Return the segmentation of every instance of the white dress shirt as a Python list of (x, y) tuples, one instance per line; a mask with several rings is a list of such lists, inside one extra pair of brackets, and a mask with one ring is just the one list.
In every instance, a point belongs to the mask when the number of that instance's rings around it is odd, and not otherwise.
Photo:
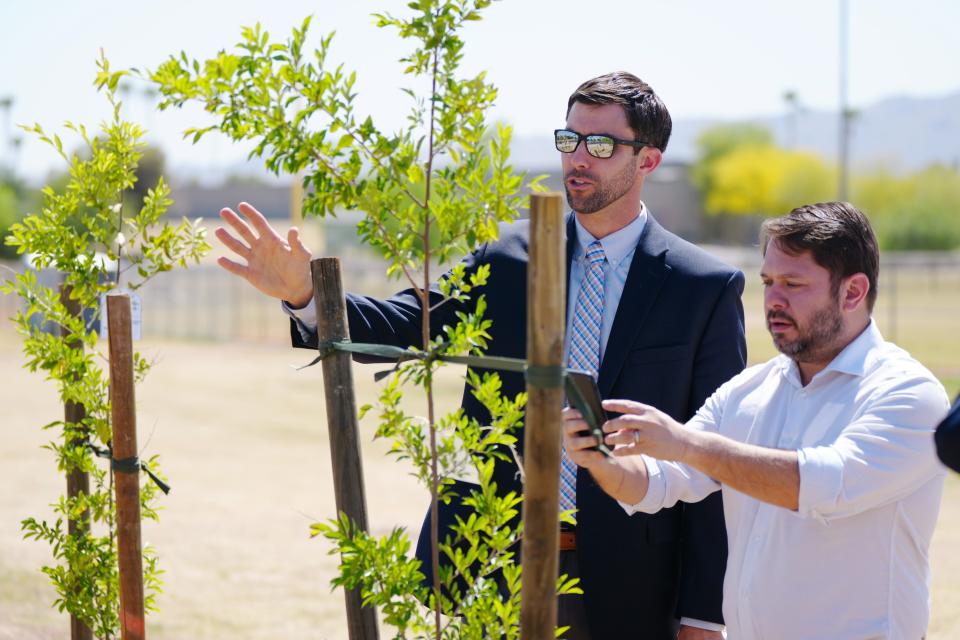
[(799, 508), (796, 512), (762, 502), (734, 490), (683, 464), (643, 458), (651, 479), (646, 497), (636, 505), (623, 505), (628, 512), (655, 512), (680, 500), (694, 502), (722, 488), (729, 550), (724, 587), (723, 612), (730, 640), (853, 639), (883, 638), (919, 640), (926, 632), (929, 616), (929, 547), (939, 508), (945, 471), (934, 453), (933, 429), (950, 406), (944, 389), (932, 374), (900, 348), (884, 340), (873, 322), (804, 387), (796, 363), (782, 355), (746, 370), (720, 387), (686, 425), (759, 446), (798, 451), (800, 478)]

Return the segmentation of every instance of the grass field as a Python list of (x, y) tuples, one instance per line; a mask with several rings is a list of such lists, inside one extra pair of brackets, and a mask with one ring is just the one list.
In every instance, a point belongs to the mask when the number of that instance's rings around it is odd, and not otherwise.
[[(207, 639), (346, 638), (342, 595), (327, 586), (336, 566), (324, 541), (308, 539), (308, 524), (334, 513), (319, 367), (298, 372), (289, 367), (307, 362), (311, 354), (278, 345), (147, 341), (137, 346), (159, 362), (137, 394), (140, 441), (144, 455), (159, 453), (174, 490), (162, 503), (161, 523), (147, 523), (143, 538), (158, 549), (167, 584), (156, 614), (147, 621), (151, 639)], [(52, 385), (22, 370), (18, 338), (0, 327), (0, 406), (4, 407), (0, 447), (0, 640), (54, 639), (66, 637), (66, 617), (50, 607), (54, 594), (38, 569), (50, 554), (45, 545), (22, 541), (18, 521), (27, 516), (42, 516), (65, 484), (54, 468), (51, 454), (40, 448), (48, 436), (38, 428), (61, 415)], [(896, 287), (898, 315), (892, 319), (882, 293), (875, 316), (888, 336), (895, 324), (897, 341), (938, 374), (953, 396), (960, 388), (960, 346), (955, 333), (960, 312), (960, 274), (930, 278), (901, 273)], [(960, 476), (949, 477), (930, 559), (933, 567), (933, 619), (928, 637), (940, 640), (960, 637)], [(373, 529), (381, 533), (398, 524), (418, 530), (427, 495), (386, 453), (384, 443), (371, 442), (372, 422), (363, 425), (366, 486)], [(756, 275), (751, 274), (745, 300), (751, 362), (761, 361), (774, 353), (763, 329)], [(453, 371), (440, 381), (442, 403), (451, 408), (459, 399), (459, 384)], [(373, 398), (372, 373), (382, 367), (358, 366), (355, 373), (362, 397)]]

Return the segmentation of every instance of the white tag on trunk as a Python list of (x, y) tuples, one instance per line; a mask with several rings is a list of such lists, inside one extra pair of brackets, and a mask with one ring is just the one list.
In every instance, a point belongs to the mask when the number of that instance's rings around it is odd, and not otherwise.
[(131, 312), (131, 322), (132, 340), (139, 340), (141, 337), (141, 300), (138, 294), (126, 288), (118, 288), (102, 294), (100, 298), (100, 337), (104, 339), (108, 338), (107, 297), (108, 294), (125, 294), (130, 298)]

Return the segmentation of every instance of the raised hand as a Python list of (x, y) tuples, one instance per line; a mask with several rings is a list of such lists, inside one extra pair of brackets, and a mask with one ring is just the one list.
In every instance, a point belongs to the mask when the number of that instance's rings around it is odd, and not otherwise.
[(238, 209), (243, 218), (229, 208), (221, 209), (220, 216), (235, 233), (223, 227), (217, 228), (214, 235), (244, 263), (224, 257), (218, 259), (218, 264), (232, 274), (242, 277), (257, 289), (269, 296), (286, 301), (296, 308), (304, 307), (312, 297), (313, 291), (310, 269), (311, 252), (301, 242), (298, 229), (292, 226), (286, 239), (282, 238), (261, 213), (248, 203), (240, 203)]

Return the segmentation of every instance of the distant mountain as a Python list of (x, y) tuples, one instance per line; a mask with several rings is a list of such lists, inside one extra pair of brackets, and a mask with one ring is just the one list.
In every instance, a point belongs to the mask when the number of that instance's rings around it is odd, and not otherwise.
[[(853, 123), (851, 143), (851, 156), (854, 167), (871, 167), (881, 164), (897, 171), (915, 170), (937, 163), (960, 167), (960, 91), (946, 96), (930, 98), (892, 97), (860, 110)], [(769, 128), (780, 146), (813, 151), (832, 161), (837, 158), (838, 118), (836, 111), (803, 110), (796, 117), (786, 114), (773, 117), (746, 117), (742, 121), (760, 124)], [(512, 149), (513, 164), (518, 168), (536, 170), (552, 169), (559, 162), (551, 140), (552, 132), (544, 132), (544, 136), (516, 137)], [(704, 119), (679, 119), (674, 122), (673, 134), (665, 158), (669, 162), (689, 162), (695, 159), (697, 136), (706, 128), (732, 120)]]

